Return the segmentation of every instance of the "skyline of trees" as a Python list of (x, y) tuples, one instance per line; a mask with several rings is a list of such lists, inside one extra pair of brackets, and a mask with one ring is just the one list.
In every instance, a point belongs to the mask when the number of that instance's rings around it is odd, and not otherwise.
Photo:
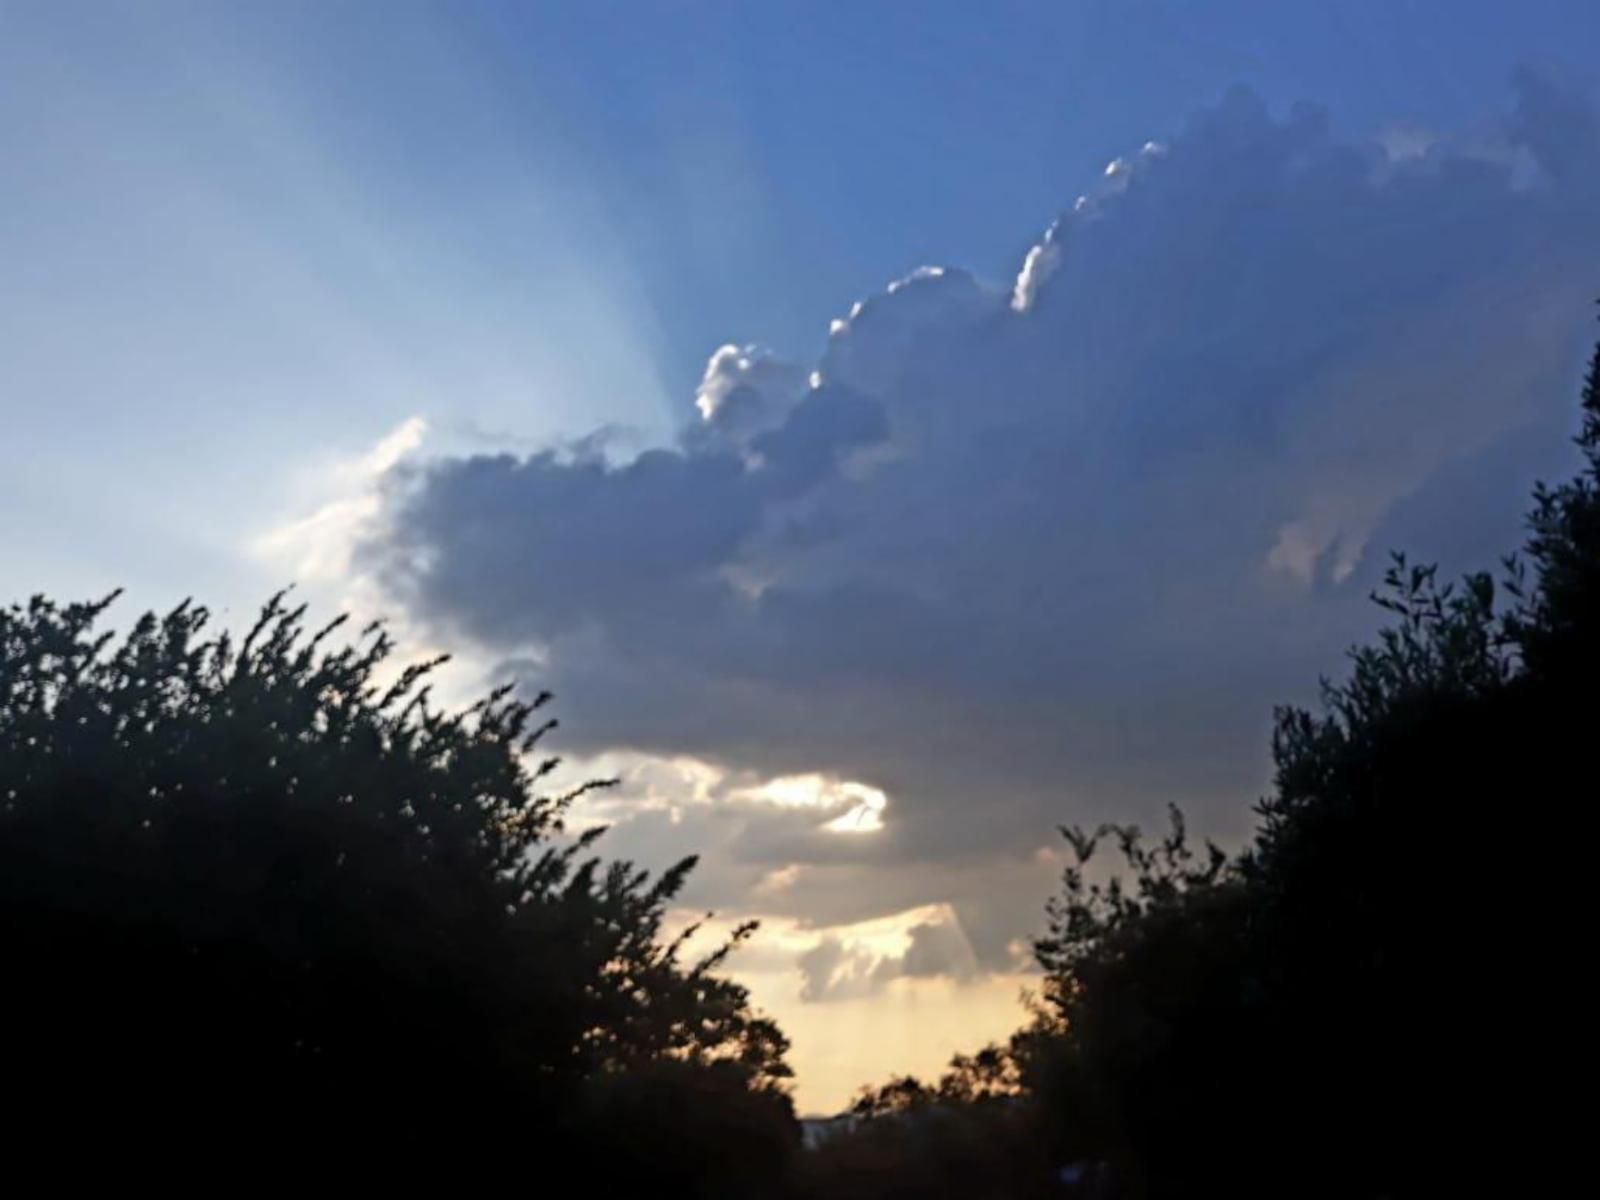
[(939, 1080), (894, 1079), (860, 1093), (847, 1131), (802, 1154), (783, 1033), (725, 969), (751, 924), (699, 959), (666, 923), (695, 859), (655, 875), (595, 851), (600, 831), (566, 834), (568, 808), (603, 780), (545, 792), (561, 761), (545, 753), (547, 693), (523, 701), (503, 687), (460, 712), (434, 706), (429, 685), (443, 658), (395, 669), (393, 641), (379, 624), (346, 637), (343, 618), (314, 629), (280, 593), (243, 637), (211, 632), (209, 611), (193, 604), (139, 618), (123, 637), (100, 627), (115, 598), (61, 606), (42, 597), (0, 610), (0, 927), (6, 1094), (26, 1147), (63, 1156), (77, 1145), (166, 1147), (194, 1168), (268, 1150), (281, 1162), (363, 1163), (382, 1145), (387, 1170), (429, 1160), (503, 1174), (512, 1160), (574, 1162), (601, 1193), (688, 1197), (1229, 1196), (1387, 1197), (1437, 1192), (1465, 1144), (1516, 1148), (1537, 1133), (1544, 1072), (1567, 1061), (1581, 990), (1570, 987), (1566, 924), (1582, 868), (1576, 822), (1594, 787), (1589, 747), (1600, 668), (1600, 345), (1580, 391), (1579, 472), (1563, 485), (1536, 487), (1523, 552), (1452, 584), (1398, 554), (1376, 599), (1390, 623), (1323, 686), (1318, 709), (1280, 708), (1271, 733), (1275, 775), (1249, 844), (1234, 853), (1189, 839), (1179, 797), (1167, 832), (1153, 839), (1130, 824), (1060, 830), (1073, 855), (1034, 948), (1043, 983), (1029, 1022), (1004, 1045), (957, 1057)]

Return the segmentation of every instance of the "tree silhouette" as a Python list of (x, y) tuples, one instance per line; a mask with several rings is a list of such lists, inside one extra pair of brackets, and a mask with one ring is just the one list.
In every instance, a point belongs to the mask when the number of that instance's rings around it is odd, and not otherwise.
[[(1032, 1021), (1003, 1045), (958, 1058), (937, 1082), (900, 1078), (863, 1093), (853, 1111), (859, 1123), (806, 1162), (807, 1196), (963, 1195), (1188, 1198), (1199, 1196), (1365, 1198), (1483, 1192), (1499, 1157), (1515, 1172), (1535, 1146), (1577, 1134), (1575, 1118), (1561, 1118), (1549, 1074), (1577, 1076), (1586, 995), (1571, 940), (1586, 864), (1578, 823), (1595, 790), (1592, 752), (1600, 662), (1600, 346), (1582, 388), (1579, 475), (1559, 487), (1536, 487), (1524, 555), (1452, 585), (1397, 555), (1375, 600), (1391, 617), (1374, 642), (1352, 650), (1346, 678), (1324, 683), (1320, 711), (1280, 709), (1272, 736), (1276, 773), (1252, 842), (1237, 855), (1191, 841), (1176, 805), (1166, 834), (1153, 840), (1131, 825), (1061, 830), (1074, 854), (1034, 950), (1045, 981)], [(1122, 862), (1108, 869), (1096, 857), (1109, 842)]]
[[(1011, 1046), (1059, 1158), (1109, 1159), (1130, 1196), (1385, 1196), (1435, 1193), (1452, 1166), (1528, 1137), (1549, 1112), (1529, 1100), (1545, 1090), (1536, 1067), (1561, 1060), (1577, 1012), (1556, 981), (1566, 962), (1564, 914), (1581, 860), (1553, 831), (1574, 822), (1594, 786), (1589, 744), (1600, 659), (1600, 347), (1582, 390), (1581, 473), (1562, 487), (1537, 489), (1524, 556), (1505, 560), (1501, 581), (1481, 573), (1449, 586), (1397, 555), (1376, 600), (1393, 618), (1374, 643), (1353, 650), (1346, 679), (1324, 684), (1321, 712), (1281, 709), (1272, 741), (1277, 774), (1252, 845), (1238, 857), (1190, 846), (1175, 809), (1171, 835), (1152, 846), (1133, 828), (1064, 831), (1076, 854), (1035, 951), (1048, 976), (1045, 1014)], [(1104, 838), (1117, 841), (1129, 875), (1105, 877), (1090, 861)]]
[(243, 639), (208, 632), (209, 613), (193, 604), (141, 618), (122, 641), (97, 629), (111, 601), (60, 606), (42, 598), (0, 612), (0, 940), (7, 968), (0, 996), (5, 1091), (22, 1129), (69, 1138), (140, 1135), (183, 1155), (203, 1146), (242, 1145), (280, 1155), (316, 1144), (355, 1151), (364, 1136), (418, 1130), (409, 1152), (483, 1153), (500, 1138), (525, 1150), (591, 1140), (596, 1091), (615, 1091), (615, 1079), (674, 1063), (679, 1091), (707, 1074), (790, 1129), (783, 1036), (717, 968), (747, 928), (703, 961), (685, 961), (685, 938), (663, 938), (663, 918), (693, 864), (689, 859), (656, 878), (626, 863), (603, 864), (590, 850), (598, 831), (563, 837), (563, 813), (591, 785), (543, 793), (557, 759), (532, 757), (555, 722), (541, 719), (546, 694), (524, 702), (502, 688), (463, 712), (443, 712), (428, 699), (435, 660), (397, 668), (390, 636), (379, 626), (341, 643), (340, 620), (311, 633), (280, 594)]

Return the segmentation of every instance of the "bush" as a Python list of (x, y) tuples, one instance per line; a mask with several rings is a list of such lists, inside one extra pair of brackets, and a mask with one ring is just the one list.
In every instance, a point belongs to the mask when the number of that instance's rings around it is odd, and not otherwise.
[[(1059, 1156), (1107, 1158), (1130, 1196), (1383, 1196), (1436, 1193), (1451, 1168), (1550, 1136), (1550, 1111), (1529, 1101), (1546, 1090), (1540, 1071), (1571, 1054), (1564, 1041), (1577, 1026), (1566, 940), (1580, 860), (1570, 834), (1595, 774), (1589, 749), (1600, 668), (1600, 348), (1583, 389), (1582, 472), (1564, 487), (1537, 490), (1525, 559), (1508, 559), (1500, 584), (1484, 573), (1447, 587), (1398, 556), (1377, 601), (1395, 620), (1374, 644), (1354, 650), (1348, 679), (1324, 686), (1322, 712), (1280, 711), (1273, 741), (1277, 772), (1253, 845), (1237, 857), (1191, 848), (1175, 811), (1172, 835), (1152, 847), (1132, 828), (1065, 831), (1077, 854), (1036, 954), (1048, 977), (1046, 1015), (1013, 1049)], [(1092, 882), (1088, 863), (1103, 838), (1116, 839), (1131, 875)]]
[(538, 790), (557, 762), (530, 758), (555, 722), (539, 720), (547, 695), (523, 702), (502, 689), (463, 712), (442, 713), (428, 701), (433, 661), (398, 671), (381, 627), (336, 647), (340, 622), (308, 634), (301, 610), (274, 598), (245, 638), (208, 634), (208, 612), (192, 605), (140, 619), (122, 641), (96, 630), (112, 600), (60, 606), (41, 598), (0, 612), (0, 934), (5, 949), (3, 1089), (23, 1131), (66, 1137), (136, 1136), (176, 1152), (225, 1143), (290, 1153), (409, 1130), (408, 1151), (482, 1152), (503, 1137), (524, 1148), (568, 1145), (580, 1129), (594, 1081), (668, 1062), (714, 1070), (718, 1085), (787, 1118), (783, 1037), (717, 969), (728, 946), (701, 963), (682, 962), (682, 940), (664, 941), (661, 923), (693, 860), (657, 877), (591, 856), (592, 835), (563, 837), (562, 814), (591, 784), (551, 795)]

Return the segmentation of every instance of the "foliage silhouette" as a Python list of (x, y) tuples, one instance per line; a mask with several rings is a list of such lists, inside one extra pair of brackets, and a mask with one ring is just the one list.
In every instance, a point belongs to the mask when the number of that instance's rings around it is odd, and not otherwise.
[[(1592, 795), (1596, 681), (1600, 679), (1600, 346), (1594, 351), (1581, 396), (1580, 473), (1561, 487), (1536, 487), (1524, 555), (1451, 586), (1397, 555), (1375, 600), (1392, 619), (1372, 644), (1353, 649), (1347, 678), (1323, 684), (1321, 712), (1280, 709), (1272, 736), (1276, 775), (1251, 844), (1238, 854), (1191, 844), (1176, 806), (1167, 835), (1153, 842), (1132, 826), (1061, 830), (1074, 854), (1034, 952), (1046, 981), (1032, 1021), (1005, 1045), (962, 1060), (933, 1085), (904, 1078), (863, 1094), (854, 1111), (865, 1123), (826, 1147), (833, 1176), (810, 1193), (847, 1195), (864, 1180), (920, 1170), (917, 1161), (974, 1141), (1002, 1110), (1029, 1150), (994, 1135), (959, 1168), (997, 1186), (925, 1195), (1192, 1197), (1387, 1197), (1446, 1193), (1451, 1178), (1491, 1171), (1491, 1158), (1571, 1132), (1545, 1103), (1552, 1065), (1575, 1063), (1582, 997), (1569, 943), (1583, 840), (1556, 834)], [(940, 1150), (914, 1150), (904, 1129), (933, 1112), (944, 1130)], [(1107, 872), (1094, 857), (1109, 840), (1124, 866)]]
[[(693, 860), (659, 875), (593, 857), (594, 832), (567, 839), (562, 816), (593, 783), (549, 796), (538, 790), (558, 761), (530, 759), (554, 724), (503, 689), (463, 712), (440, 712), (427, 698), (436, 660), (397, 670), (381, 627), (335, 646), (339, 621), (312, 633), (279, 595), (244, 639), (209, 634), (203, 608), (142, 617), (123, 641), (95, 630), (112, 600), (60, 607), (42, 598), (0, 612), (0, 929), (8, 967), (0, 1000), (13, 1135), (71, 1142), (131, 1135), (186, 1149), (337, 1147), (352, 1158), (420, 1128), (430, 1151), (505, 1167), (508, 1158), (572, 1167), (584, 1191), (690, 1198), (809, 1197), (1382, 1197), (1437, 1193), (1462, 1154), (1532, 1142), (1551, 1065), (1572, 1062), (1582, 989), (1568, 985), (1582, 840), (1546, 833), (1593, 793), (1592, 734), (1600, 666), (1600, 346), (1582, 389), (1581, 472), (1565, 485), (1536, 488), (1524, 555), (1450, 586), (1397, 555), (1376, 600), (1392, 621), (1323, 692), (1320, 710), (1280, 709), (1272, 736), (1276, 775), (1252, 842), (1237, 855), (1190, 843), (1179, 808), (1155, 842), (1130, 825), (1062, 831), (1074, 854), (1034, 952), (1045, 978), (1032, 1021), (1005, 1045), (962, 1057), (934, 1084), (903, 1077), (860, 1095), (849, 1130), (798, 1157), (781, 1033), (719, 969), (751, 926), (699, 961), (665, 923)], [(1109, 841), (1124, 865), (1107, 873), (1095, 859)]]
[[(243, 639), (208, 632), (208, 612), (191, 604), (140, 618), (122, 641), (97, 628), (112, 600), (60, 606), (42, 598), (0, 612), (0, 934), (5, 950), (5, 1088), (28, 1128), (184, 1139), (190, 1145), (355, 1146), (360, 1133), (424, 1126), (431, 1150), (444, 1154), (510, 1137), (523, 1149), (583, 1143), (601, 1091), (638, 1072), (683, 1091), (708, 1076), (767, 1115), (771, 1155), (792, 1135), (782, 1034), (718, 968), (749, 927), (702, 961), (686, 961), (685, 937), (664, 938), (663, 920), (694, 862), (688, 859), (656, 878), (626, 863), (603, 863), (590, 851), (598, 831), (563, 837), (563, 814), (594, 782), (549, 795), (540, 790), (559, 760), (531, 758), (555, 723), (541, 718), (547, 694), (524, 702), (502, 688), (461, 713), (430, 704), (429, 679), (443, 659), (398, 668), (389, 634), (375, 626), (339, 645), (340, 620), (311, 633), (280, 594)], [(593, 1178), (626, 1168), (626, 1147), (595, 1165)]]
[(1535, 1063), (1560, 1060), (1559, 990), (1551, 987), (1570, 857), (1555, 846), (1513, 849), (1506, 837), (1530, 818), (1558, 823), (1594, 773), (1584, 731), (1592, 729), (1600, 637), (1600, 347), (1582, 389), (1581, 473), (1560, 488), (1536, 488), (1525, 555), (1506, 559), (1500, 583), (1481, 573), (1449, 586), (1397, 555), (1376, 600), (1393, 618), (1374, 643), (1354, 650), (1346, 679), (1324, 684), (1321, 713), (1280, 709), (1272, 742), (1277, 776), (1251, 847), (1236, 857), (1190, 848), (1176, 812), (1171, 836), (1151, 849), (1133, 830), (1114, 829), (1132, 881), (1087, 882), (1096, 836), (1067, 830), (1076, 855), (1036, 953), (1048, 979), (1049, 1023), (1022, 1069), (1051, 1120), (1058, 1154), (1109, 1158), (1132, 1195), (1386, 1196), (1429, 1192), (1476, 1135), (1484, 1148), (1505, 1144), (1537, 1110)]

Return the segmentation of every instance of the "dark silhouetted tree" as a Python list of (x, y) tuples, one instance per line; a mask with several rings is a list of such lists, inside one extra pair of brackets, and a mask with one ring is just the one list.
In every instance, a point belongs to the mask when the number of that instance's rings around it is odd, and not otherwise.
[[(1482, 573), (1448, 586), (1398, 556), (1377, 599), (1393, 620), (1374, 643), (1354, 650), (1346, 679), (1324, 685), (1321, 711), (1280, 710), (1273, 741), (1277, 775), (1252, 846), (1236, 857), (1190, 846), (1177, 815), (1170, 837), (1153, 845), (1128, 828), (1065, 832), (1077, 853), (1036, 954), (1048, 977), (1046, 1014), (1013, 1044), (1027, 1093), (1040, 1112), (1057, 1158), (1109, 1159), (1128, 1195), (1160, 1198), (1204, 1195), (1370, 1197), (1439, 1194), (1449, 1180), (1554, 1135), (1542, 1072), (1572, 1056), (1580, 1024), (1569, 942), (1580, 860), (1572, 833), (1595, 789), (1591, 751), (1600, 667), (1600, 348), (1583, 389), (1582, 470), (1568, 485), (1537, 489), (1524, 556), (1507, 560), (1501, 583)], [(1107, 836), (1119, 843), (1128, 876), (1101, 876), (1091, 857)]]
[[(767, 1121), (761, 1152), (777, 1156), (791, 1133), (782, 1033), (751, 1010), (745, 990), (718, 973), (728, 946), (699, 962), (685, 961), (684, 940), (663, 937), (663, 920), (693, 861), (658, 876), (592, 856), (593, 834), (562, 836), (563, 813), (592, 784), (552, 795), (540, 791), (557, 761), (533, 757), (553, 722), (540, 720), (546, 695), (526, 702), (501, 689), (464, 712), (443, 712), (428, 700), (433, 661), (398, 669), (381, 627), (340, 643), (339, 621), (311, 634), (280, 596), (243, 639), (208, 632), (208, 612), (192, 605), (141, 618), (122, 641), (97, 629), (110, 601), (59, 606), (41, 598), (0, 612), (0, 1031), (4, 1091), (15, 1137), (55, 1134), (70, 1142), (137, 1136), (175, 1158), (203, 1147), (249, 1146), (257, 1163), (321, 1145), (351, 1153), (404, 1141), (407, 1156), (455, 1154), (486, 1164), (545, 1148), (603, 1143), (591, 1123), (626, 1106), (622, 1081), (637, 1078), (643, 1103), (694, 1106), (709, 1089), (726, 1115), (737, 1097)], [(588, 1166), (592, 1184), (630, 1167), (615, 1153)], [(700, 1142), (702, 1180), (715, 1179), (716, 1148)]]

